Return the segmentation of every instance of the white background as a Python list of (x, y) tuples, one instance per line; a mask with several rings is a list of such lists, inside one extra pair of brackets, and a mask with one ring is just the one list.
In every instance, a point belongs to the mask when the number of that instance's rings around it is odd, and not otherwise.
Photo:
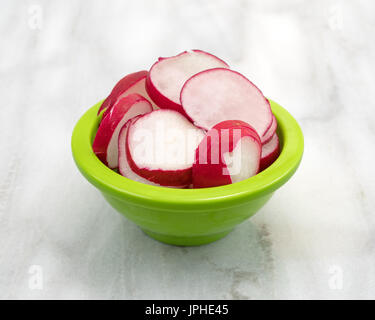
[[(375, 179), (374, 161), (375, 129), (375, 62), (375, 6), (373, 1), (222, 0), (208, 1), (195, 0), (73, 1), (8, 1), (1, 2), (0, 17), (0, 156), (0, 298), (130, 298), (186, 299), (329, 298), (375, 298)], [(108, 94), (114, 84), (127, 73), (149, 68), (157, 57), (173, 55), (190, 48), (203, 49), (218, 55), (260, 87), (265, 94), (287, 108), (300, 123), (305, 136), (305, 154), (299, 171), (255, 217), (240, 226), (226, 238), (210, 245), (194, 248), (181, 248), (161, 244), (146, 237), (138, 228), (114, 211), (94, 188), (78, 172), (71, 157), (70, 140), (74, 124), (87, 109)]]

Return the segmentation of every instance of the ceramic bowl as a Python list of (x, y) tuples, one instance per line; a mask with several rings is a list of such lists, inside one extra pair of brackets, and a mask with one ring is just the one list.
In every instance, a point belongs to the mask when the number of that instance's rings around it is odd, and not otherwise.
[(275, 191), (290, 179), (297, 169), (302, 157), (304, 146), (303, 134), (296, 120), (281, 106), (270, 100), (272, 110), (278, 122), (278, 133), (280, 140), (281, 153), (277, 160), (268, 168), (255, 176), (237, 183), (218, 187), (199, 189), (177, 189), (153, 186), (140, 183), (126, 178), (105, 166), (96, 156), (92, 149), (92, 144), (100, 120), (96, 115), (101, 102), (89, 109), (80, 119), (75, 126), (72, 137), (72, 152), (76, 165), (85, 178), (102, 193), (104, 197), (113, 208), (140, 227), (148, 236), (165, 243), (186, 246), (207, 244), (222, 238), (232, 231), (236, 226), (252, 216), (269, 201)]

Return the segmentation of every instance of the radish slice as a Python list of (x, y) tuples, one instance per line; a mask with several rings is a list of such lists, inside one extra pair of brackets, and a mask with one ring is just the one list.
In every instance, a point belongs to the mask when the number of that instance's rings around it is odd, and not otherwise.
[(186, 113), (193, 121), (195, 125), (204, 129), (209, 130), (217, 123), (227, 120), (240, 119), (244, 121), (254, 128), (261, 138), (272, 124), (272, 114), (269, 102), (258, 88), (242, 75), (239, 73), (228, 69), (218, 68), (200, 72), (188, 79), (182, 89), (180, 100), (183, 108)]
[(154, 183), (164, 186), (179, 186), (181, 187), (190, 185), (192, 181), (192, 165), (194, 161), (194, 156), (196, 148), (205, 135), (204, 131), (195, 127), (184, 117), (178, 112), (171, 110), (157, 110), (139, 118), (130, 125), (127, 137), (127, 158), (130, 168), (138, 175)]
[(130, 119), (138, 115), (144, 114), (152, 111), (152, 106), (149, 101), (140, 95), (135, 93), (131, 94), (118, 100), (112, 107), (110, 112), (102, 119), (93, 143), (93, 150), (99, 159), (110, 168), (118, 168), (118, 146), (117, 148), (118, 137), (121, 127)]
[(102, 110), (107, 109), (103, 115), (104, 118), (109, 112), (118, 99), (120, 99), (132, 93), (137, 93), (141, 95), (147, 99), (151, 102), (154, 108), (158, 108), (152, 101), (148, 95), (146, 91), (145, 85), (146, 79), (148, 72), (146, 71), (140, 71), (138, 72), (132, 73), (126, 76), (119, 81), (115, 86), (109, 96), (105, 99), (103, 103), (99, 109), (98, 113), (99, 115)]
[(261, 138), (262, 145), (266, 144), (267, 143), (271, 140), (275, 133), (277, 128), (277, 121), (274, 115), (272, 117), (272, 123), (270, 127), (267, 131)]
[(160, 186), (160, 185), (152, 182), (139, 176), (133, 171), (131, 169), (128, 163), (127, 157), (126, 146), (126, 139), (129, 126), (137, 120), (141, 116), (137, 116), (127, 121), (125, 125), (121, 128), (120, 133), (118, 139), (118, 151), (119, 159), (118, 157), (119, 167), (119, 171), (121, 175), (130, 179), (141, 183), (148, 184), (156, 186)]
[(126, 138), (129, 126), (139, 118), (139, 116), (137, 116), (127, 121), (126, 123), (121, 129), (118, 139), (118, 150), (119, 160), (118, 158), (119, 166), (119, 171), (121, 175), (135, 181), (156, 186), (161, 186), (158, 184), (156, 184), (149, 181), (143, 178), (138, 175), (133, 171), (131, 169), (128, 163), (126, 149)]
[(261, 153), (261, 142), (259, 137), (255, 130), (245, 122), (236, 120), (230, 120), (221, 122), (212, 128), (200, 144), (196, 151), (195, 162), (193, 166), (193, 188), (213, 187), (238, 182), (251, 177), (258, 172)]
[(161, 108), (165, 108), (174, 110), (184, 114), (183, 110), (180, 103), (180, 93), (185, 81), (195, 74), (204, 70), (215, 68), (230, 68), (225, 62), (213, 55), (200, 50), (194, 50), (192, 51), (185, 51), (176, 56), (165, 58), (160, 58), (151, 68), (147, 77), (146, 84), (147, 91), (152, 100)]
[[(160, 184), (154, 183), (140, 176), (133, 171), (130, 167), (127, 159), (126, 146), (126, 138), (129, 126), (136, 120), (139, 116), (129, 120), (122, 128), (119, 135), (118, 147), (119, 161), (119, 170), (120, 174), (134, 181), (155, 186), (161, 186)], [(164, 186), (167, 187), (180, 188), (184, 188), (185, 186), (181, 187), (177, 186)]]
[(262, 171), (269, 167), (278, 157), (280, 152), (279, 141), (277, 134), (275, 133), (270, 141), (262, 146), (262, 154), (260, 164), (260, 171)]

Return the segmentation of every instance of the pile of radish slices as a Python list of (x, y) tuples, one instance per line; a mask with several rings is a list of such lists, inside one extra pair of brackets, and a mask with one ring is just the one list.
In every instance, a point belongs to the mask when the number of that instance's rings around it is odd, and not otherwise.
[(192, 50), (167, 58), (159, 58), (148, 71), (141, 71), (127, 75), (117, 83), (98, 111), (102, 118), (93, 143), (93, 149), (98, 158), (111, 169), (117, 169), (120, 174), (130, 179), (150, 185), (180, 188), (199, 188), (219, 186), (234, 183), (251, 177), (268, 167), (279, 156), (279, 141), (276, 132), (277, 122), (271, 110), (269, 102), (255, 85), (241, 74), (230, 69), (226, 63), (212, 54), (199, 50)]

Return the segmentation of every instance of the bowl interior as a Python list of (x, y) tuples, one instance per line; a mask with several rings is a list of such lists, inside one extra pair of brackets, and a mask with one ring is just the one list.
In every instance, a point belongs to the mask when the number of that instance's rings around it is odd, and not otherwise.
[(237, 183), (218, 187), (199, 189), (179, 189), (160, 187), (143, 184), (126, 178), (105, 166), (96, 156), (92, 149), (92, 143), (97, 130), (100, 119), (96, 114), (101, 102), (91, 108), (83, 115), (74, 128), (72, 139), (72, 150), (74, 159), (81, 173), (94, 185), (102, 191), (116, 197), (125, 198), (138, 203), (151, 204), (163, 203), (188, 205), (190, 206), (222, 202), (227, 204), (236, 203), (265, 195), (274, 191), (287, 181), (293, 175), (301, 160), (304, 146), (303, 135), (298, 123), (285, 109), (273, 101), (269, 100), (274, 114), (278, 122), (278, 133), (280, 140), (281, 153), (277, 160), (268, 168), (255, 176)]

